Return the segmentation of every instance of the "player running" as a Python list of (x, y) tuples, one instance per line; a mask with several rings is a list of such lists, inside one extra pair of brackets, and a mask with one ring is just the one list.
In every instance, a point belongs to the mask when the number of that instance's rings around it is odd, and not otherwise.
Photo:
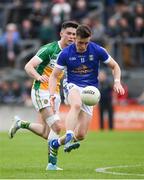
[[(13, 138), (18, 129), (27, 129), (40, 136), (48, 140), (49, 144), (51, 142), (50, 140), (54, 139), (59, 137), (60, 130), (61, 130), (59, 122), (58, 109), (59, 111), (60, 101), (59, 90), (60, 80), (62, 76), (62, 72), (59, 76), (55, 94), (56, 99), (55, 100), (55, 107), (54, 112), (50, 106), (50, 99), (49, 101), (50, 95), (48, 90), (49, 84), (49, 77), (55, 65), (58, 54), (60, 53), (62, 49), (75, 41), (76, 31), (77, 26), (78, 28), (78, 23), (71, 21), (67, 21), (62, 24), (61, 32), (60, 33), (61, 39), (58, 41), (47, 44), (41, 47), (40, 49), (32, 59), (26, 64), (25, 69), (27, 73), (30, 77), (34, 78), (33, 87), (32, 85), (31, 95), (32, 101), (34, 106), (41, 116), (42, 118), (42, 122), (40, 123), (32, 123), (28, 121), (24, 121), (17, 117), (14, 118), (14, 121), (9, 131), (9, 138)], [(61, 169), (57, 167), (57, 155), (58, 151), (57, 149), (49, 148), (49, 155), (48, 164), (46, 170), (59, 170)]]
[(98, 76), (99, 66), (100, 62), (107, 64), (112, 70), (114, 79), (114, 91), (120, 94), (124, 94), (124, 90), (122, 86), (120, 81), (121, 77), (121, 71), (119, 66), (116, 61), (112, 58), (104, 48), (100, 46), (95, 43), (90, 41), (91, 35), (91, 31), (89, 27), (85, 25), (80, 25), (76, 31), (76, 42), (67, 47), (63, 49), (63, 50), (58, 57), (57, 63), (50, 77), (49, 82), (49, 89), (51, 97), (51, 101), (52, 103), (55, 95), (57, 81), (59, 76), (62, 72), (66, 66), (67, 72), (67, 81), (64, 86), (64, 90), (69, 104), (70, 104), (70, 109), (67, 115), (66, 120), (66, 128), (67, 130), (64, 136), (52, 141), (51, 146), (56, 149), (61, 145), (64, 144), (64, 151), (69, 152), (72, 148), (77, 148), (80, 146), (77, 144), (73, 144), (73, 140), (76, 141), (83, 140), (86, 136), (92, 115), (92, 106), (87, 106), (84, 104), (82, 102), (80, 94), (83, 88), (90, 85), (93, 86), (98, 87)]

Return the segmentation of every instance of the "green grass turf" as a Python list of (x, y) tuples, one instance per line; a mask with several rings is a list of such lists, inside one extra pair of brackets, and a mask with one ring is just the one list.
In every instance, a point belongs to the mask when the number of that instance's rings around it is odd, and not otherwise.
[[(28, 133), (23, 131), (24, 132), (18, 132), (14, 138), (15, 139), (10, 140), (6, 133), (0, 133), (0, 178), (4, 178), (31, 179), (135, 179), (144, 179), (144, 132), (89, 132), (87, 136), (85, 141), (81, 142), (81, 147), (74, 151), (69, 154), (64, 153), (62, 148), (60, 149), (59, 154), (59, 160), (58, 165), (64, 169), (64, 171), (44, 171), (47, 164), (47, 142), (39, 137), (29, 132)], [(94, 170), (97, 168), (104, 167), (117, 166), (119, 165), (134, 165), (134, 166), (125, 168), (120, 167), (108, 170), (111, 171), (125, 173), (131, 173), (134, 175), (119, 175), (99, 173)], [(133, 174), (142, 174), (142, 176), (138, 176)], [(140, 166), (135, 166), (136, 165), (142, 165)]]

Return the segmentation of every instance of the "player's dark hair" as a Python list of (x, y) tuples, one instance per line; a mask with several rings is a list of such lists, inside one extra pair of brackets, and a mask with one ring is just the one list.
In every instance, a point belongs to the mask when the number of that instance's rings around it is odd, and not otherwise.
[(61, 29), (65, 29), (70, 27), (75, 28), (77, 28), (79, 24), (77, 22), (73, 21), (66, 21), (62, 24)]
[(79, 25), (76, 31), (76, 36), (79, 36), (81, 38), (86, 38), (90, 37), (92, 33), (91, 32), (90, 28), (86, 25)]

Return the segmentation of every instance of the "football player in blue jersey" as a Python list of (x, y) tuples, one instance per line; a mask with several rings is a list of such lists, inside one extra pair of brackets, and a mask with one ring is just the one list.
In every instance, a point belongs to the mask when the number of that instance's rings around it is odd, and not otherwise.
[(56, 65), (50, 77), (49, 82), (49, 89), (51, 96), (51, 104), (53, 105), (54, 96), (56, 88), (56, 84), (58, 76), (63, 70), (66, 66), (67, 77), (66, 82), (64, 85), (64, 90), (67, 99), (70, 106), (70, 109), (67, 115), (66, 120), (66, 134), (62, 137), (58, 139), (53, 140), (51, 144), (52, 148), (57, 148), (61, 145), (64, 145), (64, 151), (69, 152), (73, 149), (77, 148), (81, 145), (77, 141), (84, 139), (87, 133), (91, 118), (92, 118), (92, 106), (87, 106), (84, 104), (82, 102), (80, 94), (83, 88), (90, 85), (93, 86), (98, 87), (98, 76), (99, 66), (101, 62), (106, 64), (112, 69), (112, 73), (114, 78), (114, 86), (113, 84), (114, 91), (122, 95), (124, 94), (124, 90), (121, 84), (121, 72), (120, 68), (118, 64), (108, 53), (104, 48), (95, 43), (90, 41), (91, 37), (91, 31), (89, 27), (85, 25), (80, 25), (76, 31), (76, 42), (67, 47), (63, 49), (63, 50), (58, 57)]

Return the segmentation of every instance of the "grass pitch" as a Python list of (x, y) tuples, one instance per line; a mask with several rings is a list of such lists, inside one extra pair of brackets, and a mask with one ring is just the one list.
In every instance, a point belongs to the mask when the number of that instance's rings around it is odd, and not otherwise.
[[(144, 179), (144, 132), (89, 132), (87, 136), (85, 141), (81, 142), (81, 146), (78, 150), (73, 151), (69, 154), (63, 152), (63, 148), (61, 147), (59, 152), (58, 161), (58, 165), (64, 169), (63, 171), (45, 171), (47, 163), (47, 142), (41, 138), (29, 132), (23, 132), (18, 132), (15, 137), (11, 141), (8, 137), (7, 133), (0, 133), (0, 178), (3, 179), (7, 178), (8, 179), (61, 179)], [(107, 174), (94, 171), (97, 168), (111, 167), (112, 165), (114, 168), (106, 170), (113, 172)], [(120, 175), (116, 173), (122, 173)], [(122, 167), (115, 167), (120, 166)]]

